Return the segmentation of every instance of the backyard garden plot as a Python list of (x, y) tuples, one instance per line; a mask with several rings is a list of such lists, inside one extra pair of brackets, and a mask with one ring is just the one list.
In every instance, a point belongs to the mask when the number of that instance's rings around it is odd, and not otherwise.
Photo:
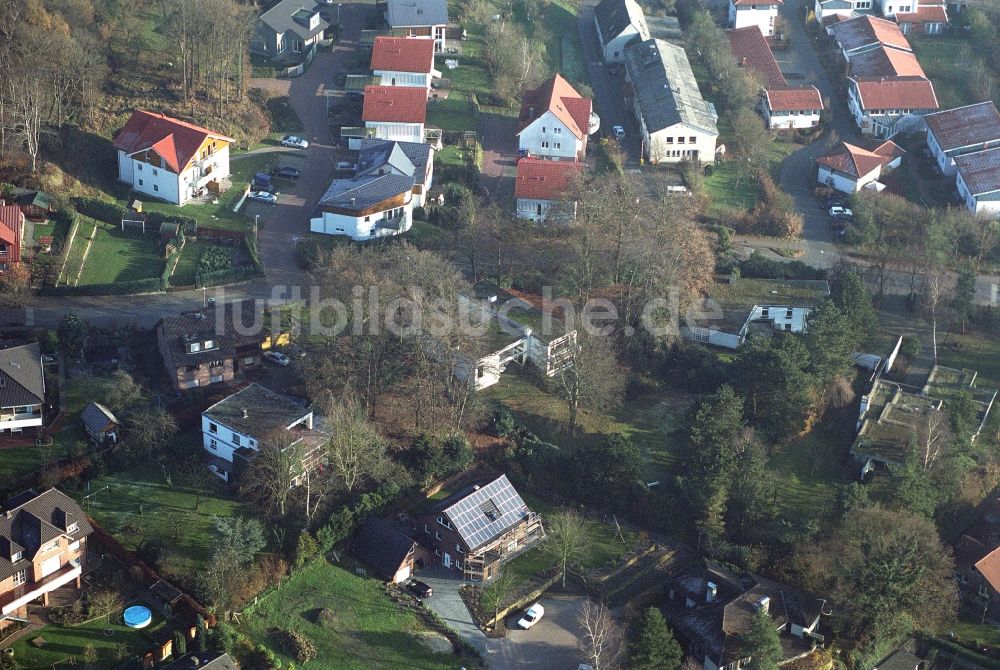
[[(128, 549), (135, 550), (147, 539), (160, 539), (167, 545), (172, 568), (178, 572), (192, 577), (205, 567), (213, 551), (214, 518), (236, 516), (244, 513), (241, 504), (232, 498), (220, 483), (209, 492), (201, 494), (179, 483), (163, 466), (132, 469), (103, 476), (91, 482), (87, 491), (76, 492), (74, 496), (89, 514)], [(189, 439), (196, 439), (192, 433)]]
[(161, 277), (164, 267), (165, 261), (160, 251), (158, 237), (150, 233), (145, 234), (132, 230), (123, 231), (118, 227), (102, 222), (98, 222), (77, 285), (109, 284)]
[(425, 670), (444, 670), (462, 666), (475, 667), (473, 659), (462, 659), (452, 654), (432, 653), (418, 640), (427, 630), (418, 616), (393, 602), (386, 593), (384, 583), (363, 577), (323, 561), (318, 561), (297, 572), (278, 589), (263, 597), (243, 615), (243, 630), (254, 643), (268, 646), (286, 663), (295, 662), (281, 648), (273, 633), (277, 629), (290, 629), (305, 635), (316, 645), (317, 657), (306, 666), (318, 670), (371, 670), (405, 668)]

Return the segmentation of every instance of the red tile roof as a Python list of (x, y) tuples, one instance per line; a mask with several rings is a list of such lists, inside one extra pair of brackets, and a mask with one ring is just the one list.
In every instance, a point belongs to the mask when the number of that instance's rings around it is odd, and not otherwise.
[(995, 591), (1000, 591), (1000, 548), (994, 550), (975, 563), (976, 568)]
[(151, 149), (161, 156), (172, 171), (176, 173), (182, 172), (194, 157), (205, 140), (209, 137), (232, 143), (230, 138), (205, 128), (163, 115), (136, 109), (126, 124), (117, 134), (114, 141), (114, 147), (130, 155), (140, 151)]
[(778, 64), (759, 26), (754, 25), (742, 28), (728, 30), (727, 35), (734, 55), (739, 66), (755, 74), (764, 88), (785, 86), (786, 82)]
[(910, 76), (927, 77), (913, 52), (901, 51), (897, 49), (881, 46), (877, 49), (852, 56), (850, 60), (850, 71), (853, 76), (878, 77), (903, 76)]
[(0, 262), (9, 263), (16, 263), (20, 261), (21, 233), (24, 216), (18, 204), (7, 204), (0, 199), (0, 240), (8, 245), (9, 253), (5, 256), (0, 258)]
[(932, 83), (923, 77), (851, 77), (859, 93), (862, 110), (873, 110), (896, 109), (903, 110), (937, 110), (939, 106)]
[(524, 94), (517, 126), (517, 134), (548, 111), (552, 112), (578, 139), (584, 139), (588, 134), (592, 104), (591, 100), (581, 96), (560, 74), (556, 73), (553, 77), (546, 81), (537, 88)]
[(425, 89), (416, 87), (382, 86), (366, 86), (364, 92), (364, 101), (362, 115), (363, 121), (409, 123), (424, 123), (426, 119), (427, 93)]
[(768, 89), (766, 95), (768, 107), (775, 112), (807, 111), (824, 109), (822, 98), (816, 86), (807, 86), (793, 87), (788, 86)]
[(868, 149), (841, 141), (833, 150), (816, 160), (817, 163), (857, 179), (867, 175), (877, 168), (888, 164), (905, 152), (897, 145), (889, 140)]
[(897, 23), (908, 23), (912, 24), (931, 23), (948, 23), (949, 20), (946, 9), (943, 5), (936, 5), (932, 6), (919, 6), (916, 12), (908, 13), (897, 13), (895, 16)]
[(576, 175), (581, 174), (585, 164), (576, 162), (547, 160), (532, 158), (524, 158), (517, 162), (517, 169), (515, 187), (515, 198), (546, 200), (556, 200), (565, 192), (572, 178)]
[(830, 26), (833, 36), (845, 50), (850, 51), (874, 44), (881, 44), (912, 52), (911, 46), (896, 23), (881, 18), (865, 15), (837, 23)]
[(429, 73), (433, 70), (434, 62), (434, 39), (416, 39), (380, 36), (375, 38), (371, 60), (371, 69), (388, 71), (422, 73)]

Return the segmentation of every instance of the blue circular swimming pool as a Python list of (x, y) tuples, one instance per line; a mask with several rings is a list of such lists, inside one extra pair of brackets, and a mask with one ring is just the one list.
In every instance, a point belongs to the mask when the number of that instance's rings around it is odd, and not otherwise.
[(144, 606), (138, 605), (127, 608), (124, 612), (124, 623), (131, 628), (143, 628), (151, 623), (152, 617), (150, 609)]

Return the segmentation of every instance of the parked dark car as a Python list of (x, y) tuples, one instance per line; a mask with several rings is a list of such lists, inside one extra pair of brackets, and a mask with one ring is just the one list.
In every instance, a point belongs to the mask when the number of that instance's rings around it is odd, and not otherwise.
[(271, 172), (276, 176), (289, 179), (298, 179), (301, 174), (300, 170), (296, 168), (288, 166), (284, 166), (275, 169)]
[(406, 584), (406, 588), (419, 599), (423, 599), (431, 597), (433, 592), (430, 586), (425, 583), (411, 578)]

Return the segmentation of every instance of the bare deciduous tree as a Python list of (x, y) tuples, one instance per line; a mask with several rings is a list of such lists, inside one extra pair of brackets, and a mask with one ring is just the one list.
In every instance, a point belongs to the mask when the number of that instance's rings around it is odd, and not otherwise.
[(567, 425), (570, 432), (575, 431), (581, 407), (600, 408), (604, 410), (612, 409), (620, 403), (624, 392), (625, 375), (622, 367), (618, 362), (609, 337), (596, 335), (588, 335), (582, 330), (578, 330), (576, 343), (572, 345), (562, 369), (553, 377), (552, 384), (554, 389), (566, 404), (568, 411)]
[(618, 666), (618, 662), (624, 648), (624, 637), (620, 625), (614, 620), (608, 607), (603, 603), (597, 603), (588, 599), (581, 605), (577, 620), (583, 632), (581, 643), (581, 651), (587, 663), (597, 670), (611, 670)]
[(925, 469), (930, 469), (950, 446), (953, 438), (945, 412), (939, 410), (927, 409), (920, 416), (916, 424), (916, 442), (922, 464)]
[(359, 405), (353, 397), (349, 396), (340, 402), (331, 397), (324, 405), (324, 414), (332, 436), (326, 446), (328, 462), (348, 492), (352, 492), (363, 478), (376, 475), (385, 465), (386, 453), (386, 442), (373, 423), (370, 422), (364, 408)]
[(561, 567), (563, 588), (565, 588), (568, 569), (570, 564), (585, 555), (590, 539), (589, 527), (585, 519), (572, 509), (560, 509), (546, 519), (547, 536), (543, 549), (557, 560)]
[(267, 436), (260, 441), (259, 449), (251, 460), (241, 483), (242, 490), (249, 496), (255, 498), (272, 511), (277, 511), (280, 516), (284, 516), (294, 482), (298, 476), (302, 474), (303, 465), (303, 449), (301, 443), (293, 435), (282, 432)]

